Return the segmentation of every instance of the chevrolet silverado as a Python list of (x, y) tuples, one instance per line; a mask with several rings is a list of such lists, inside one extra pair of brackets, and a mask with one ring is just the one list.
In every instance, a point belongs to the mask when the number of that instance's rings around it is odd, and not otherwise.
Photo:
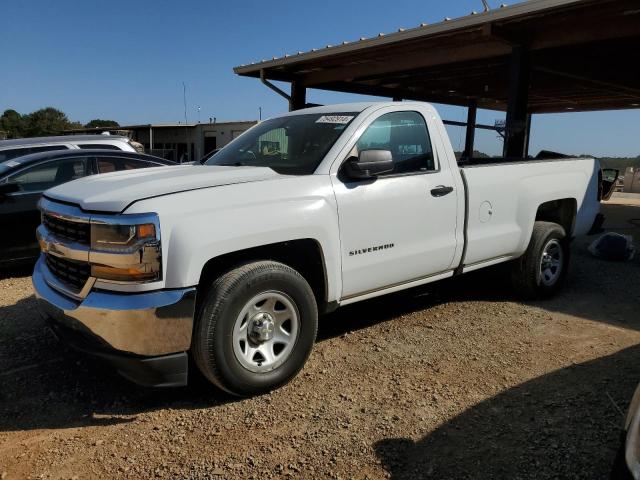
[(288, 113), (260, 123), (234, 140), (203, 165), (154, 168), (111, 173), (79, 179), (46, 191), (40, 204), (43, 221), (37, 232), (42, 252), (32, 277), (41, 310), (58, 336), (77, 348), (111, 361), (122, 375), (141, 384), (157, 386), (185, 385), (191, 360), (212, 383), (235, 395), (254, 395), (279, 387), (293, 378), (303, 366), (314, 345), (319, 314), (352, 303), (506, 262), (516, 291), (528, 298), (547, 297), (559, 291), (567, 274), (571, 238), (587, 233), (598, 219), (602, 189), (599, 163), (591, 158), (487, 159), (458, 162), (440, 117), (432, 105), (415, 102), (381, 102), (316, 107)]

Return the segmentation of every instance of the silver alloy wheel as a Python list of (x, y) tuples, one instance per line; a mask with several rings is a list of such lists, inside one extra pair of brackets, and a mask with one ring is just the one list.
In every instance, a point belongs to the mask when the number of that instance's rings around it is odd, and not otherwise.
[(539, 274), (540, 282), (546, 286), (553, 286), (558, 280), (564, 267), (563, 263), (564, 259), (564, 254), (561, 243), (558, 239), (552, 239), (548, 241), (543, 250), (540, 262)]
[(281, 291), (268, 291), (256, 295), (247, 302), (236, 319), (233, 331), (233, 350), (236, 357), (243, 367), (252, 372), (261, 373), (272, 371), (285, 362), (290, 355), (297, 340), (300, 324), (299, 313), (292, 299)]

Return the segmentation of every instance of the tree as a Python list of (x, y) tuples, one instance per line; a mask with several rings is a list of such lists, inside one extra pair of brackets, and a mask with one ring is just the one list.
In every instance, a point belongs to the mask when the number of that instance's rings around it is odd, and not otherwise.
[(119, 123), (115, 121), (111, 120), (95, 119), (88, 122), (85, 126), (86, 128), (107, 127), (119, 127)]
[(59, 134), (65, 130), (83, 127), (77, 122), (71, 122), (63, 112), (52, 107), (48, 107), (36, 111), (25, 116), (25, 123), (24, 136), (30, 137), (39, 136), (45, 136)]
[(24, 130), (25, 118), (19, 113), (12, 109), (6, 109), (0, 117), (0, 130), (6, 132), (7, 138), (21, 138), (24, 134)]

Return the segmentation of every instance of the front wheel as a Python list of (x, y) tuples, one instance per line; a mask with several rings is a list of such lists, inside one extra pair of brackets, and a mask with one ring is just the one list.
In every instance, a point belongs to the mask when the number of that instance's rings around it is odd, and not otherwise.
[(569, 244), (564, 230), (560, 225), (551, 222), (535, 221), (532, 234), (527, 250), (521, 257), (513, 262), (511, 276), (514, 287), (518, 294), (527, 299), (536, 299), (547, 298), (558, 292), (562, 287), (566, 277), (568, 269), (570, 254)]
[(192, 358), (206, 378), (224, 390), (240, 396), (256, 395), (277, 388), (292, 379), (304, 365), (313, 347), (317, 330), (317, 308), (314, 295), (306, 280), (295, 270), (281, 263), (270, 261), (252, 262), (229, 271), (214, 282), (206, 293), (194, 331)]

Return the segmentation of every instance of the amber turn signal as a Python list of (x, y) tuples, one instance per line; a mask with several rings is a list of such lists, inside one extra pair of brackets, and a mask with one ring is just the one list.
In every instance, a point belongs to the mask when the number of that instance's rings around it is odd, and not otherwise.
[(91, 273), (92, 277), (106, 280), (121, 281), (146, 281), (158, 279), (158, 272), (148, 272), (142, 271), (136, 268), (119, 268), (102, 265), (93, 265), (91, 268)]
[(151, 238), (155, 237), (156, 233), (155, 232), (155, 225), (150, 223), (151, 224), (142, 224), (137, 226), (137, 238), (141, 239), (142, 238)]

